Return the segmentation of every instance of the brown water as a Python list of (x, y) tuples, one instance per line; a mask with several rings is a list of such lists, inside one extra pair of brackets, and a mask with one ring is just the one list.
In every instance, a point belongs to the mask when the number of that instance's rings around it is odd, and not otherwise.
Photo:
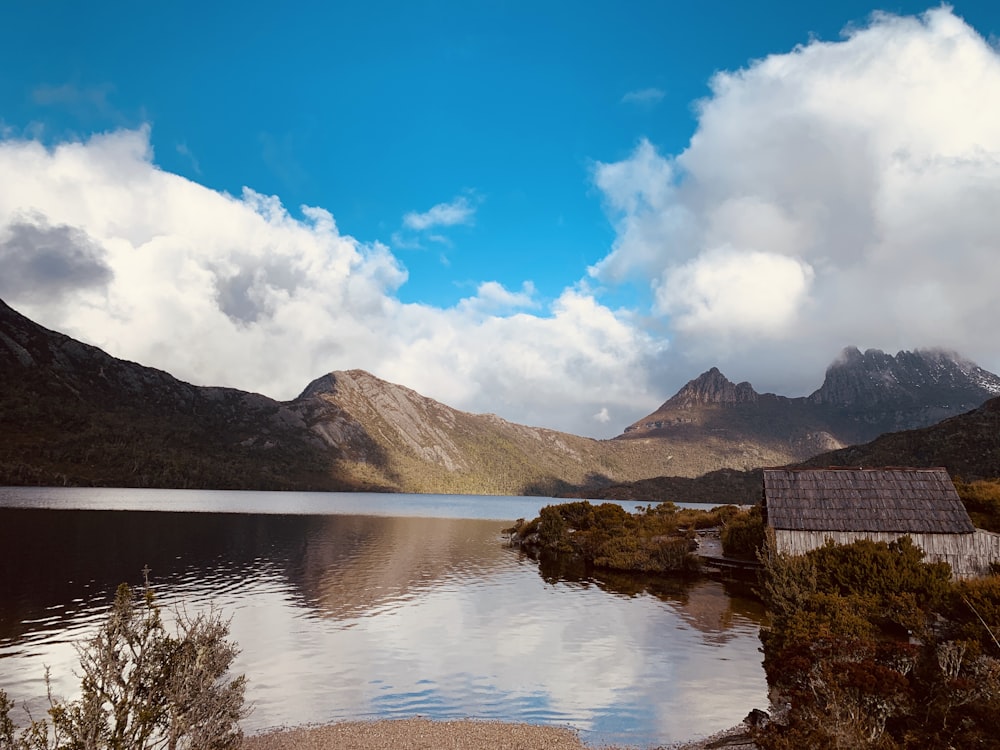
[[(765, 705), (766, 688), (758, 650), (759, 605), (717, 581), (679, 582), (623, 576), (597, 578), (544, 569), (502, 544), (501, 529), (516, 517), (534, 515), (546, 499), (262, 493), (141, 492), (132, 490), (1, 490), (0, 512), (0, 686), (20, 703), (42, 697), (44, 665), (50, 665), (57, 694), (73, 695), (74, 643), (94, 631), (121, 580), (139, 583), (146, 565), (162, 603), (198, 609), (213, 604), (232, 617), (231, 632), (243, 649), (235, 668), (249, 678), (247, 697), (255, 705), (245, 729), (362, 718), (482, 718), (573, 726), (590, 742), (651, 746), (711, 733), (739, 722), (752, 707)], [(150, 507), (204, 508), (206, 512), (174, 512)]]

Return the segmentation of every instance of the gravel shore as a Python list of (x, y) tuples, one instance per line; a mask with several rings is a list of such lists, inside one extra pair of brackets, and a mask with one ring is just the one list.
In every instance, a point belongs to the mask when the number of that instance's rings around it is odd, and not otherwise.
[(243, 750), (529, 750), (586, 750), (575, 732), (569, 729), (485, 721), (433, 721), (417, 718), (413, 719), (338, 723), (317, 727), (282, 730), (246, 737)]
[[(321, 726), (277, 730), (246, 737), (242, 750), (594, 750), (582, 742), (575, 731), (565, 728), (485, 721), (432, 721), (421, 718), (364, 722), (344, 722)], [(674, 750), (711, 750), (718, 747), (733, 750), (753, 750), (755, 746), (746, 739), (744, 728), (737, 727), (697, 742), (673, 746)]]

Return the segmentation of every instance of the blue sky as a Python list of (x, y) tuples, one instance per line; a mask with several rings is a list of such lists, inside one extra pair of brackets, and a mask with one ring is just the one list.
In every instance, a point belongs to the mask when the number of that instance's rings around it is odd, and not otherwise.
[[(913, 223), (888, 212), (891, 176), (847, 174), (858, 153), (917, 154), (923, 159), (994, 153), (994, 145), (969, 128), (993, 84), (993, 35), (1000, 30), (1000, 12), (992, 3), (962, 3), (924, 15), (926, 4), (678, 3), (328, 3), (290, 9), (266, 3), (18, 3), (6, 7), (0, 40), (0, 134), (9, 148), (42, 145), (49, 155), (16, 167), (78, 192), (60, 204), (40, 181), (37, 201), (17, 189), (25, 180), (13, 167), (0, 176), (0, 227), (8, 227), (3, 258), (23, 265), (61, 237), (61, 268), (81, 270), (81, 285), (10, 272), (0, 296), (44, 323), (195, 382), (234, 385), (288, 398), (325, 370), (362, 367), (458, 407), (602, 437), (616, 434), (711, 364), (763, 388), (798, 396), (819, 386), (824, 366), (846, 345), (904, 348), (947, 345), (998, 370), (1000, 354), (971, 322), (997, 311), (981, 307), (930, 317), (927, 306), (954, 307), (962, 287), (936, 285), (950, 240), (937, 238), (912, 266), (927, 273), (869, 314), (886, 321), (872, 330), (853, 306), (844, 264), (894, 228), (901, 248)], [(212, 227), (213, 254), (190, 249), (207, 239), (183, 234), (202, 220), (213, 195), (230, 197), (262, 216), (279, 200), (285, 217), (271, 213), (266, 229)], [(173, 223), (114, 229), (157, 210), (156, 186), (143, 203), (133, 178), (143, 165), (187, 196), (167, 205)], [(958, 210), (982, 175), (948, 173), (920, 196), (968, 229)], [(931, 116), (919, 135), (901, 120), (937, 106), (951, 79), (969, 80), (969, 63), (984, 77), (944, 122)], [(305, 351), (285, 373), (253, 369), (278, 339)], [(991, 258), (981, 239), (994, 227), (985, 208), (981, 226), (965, 243), (969, 270)], [(151, 258), (157, 237), (174, 237), (178, 246), (140, 272), (118, 241)], [(800, 110), (803, 92), (851, 78), (837, 100)], [(157, 287), (182, 256), (213, 278), (177, 276), (172, 289)], [(898, 113), (859, 105), (881, 89), (902, 92)], [(726, 284), (748, 288), (758, 276), (782, 281), (736, 304)], [(325, 231), (325, 262), (306, 264), (302, 241)], [(852, 229), (834, 247), (818, 247), (827, 222)], [(55, 156), (70, 143), (90, 156), (70, 169)], [(96, 184), (129, 192), (129, 201), (84, 196)], [(873, 248), (864, 278), (892, 278)], [(711, 226), (719, 215), (745, 229), (724, 238)], [(823, 219), (795, 202), (803, 194), (836, 215)], [(142, 299), (174, 300), (148, 309), (125, 292), (150, 284)], [(323, 231), (305, 205), (329, 214), (336, 228)], [(824, 161), (805, 142), (848, 156)], [(878, 184), (858, 214), (858, 187)], [(186, 336), (212, 342), (192, 355)], [(804, 157), (810, 167), (788, 186)]]

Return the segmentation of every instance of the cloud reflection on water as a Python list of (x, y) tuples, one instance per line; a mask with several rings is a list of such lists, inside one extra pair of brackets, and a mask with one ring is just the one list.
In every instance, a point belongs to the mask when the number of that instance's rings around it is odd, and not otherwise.
[[(436, 719), (474, 717), (574, 725), (590, 740), (661, 744), (733, 725), (766, 697), (756, 635), (760, 610), (713, 580), (682, 584), (661, 579), (555, 576), (502, 545), (497, 521), (381, 517), (0, 510), (0, 533), (13, 547), (0, 546), (5, 571), (10, 555), (21, 555), (18, 582), (6, 577), (0, 592), (0, 674), (13, 679), (18, 699), (41, 687), (43, 665), (62, 652), (31, 623), (47, 613), (55, 618), (56, 634), (80, 636), (97, 621), (94, 614), (121, 579), (135, 581), (148, 563), (161, 599), (167, 604), (184, 599), (193, 609), (213, 604), (232, 616), (232, 634), (243, 650), (235, 667), (249, 677), (248, 698), (256, 705), (247, 729), (344, 719), (425, 715)], [(13, 540), (46, 538), (43, 546)]]

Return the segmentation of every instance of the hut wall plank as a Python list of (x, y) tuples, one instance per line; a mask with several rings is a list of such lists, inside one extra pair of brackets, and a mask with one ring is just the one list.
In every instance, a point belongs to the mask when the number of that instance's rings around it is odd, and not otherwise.
[[(929, 562), (942, 561), (950, 564), (953, 576), (963, 578), (988, 574), (991, 563), (1000, 563), (1000, 535), (977, 529), (973, 534), (909, 534), (914, 543), (925, 551), (925, 559)], [(861, 532), (829, 531), (798, 531), (775, 529), (775, 539), (778, 551), (786, 554), (799, 555), (822, 546), (829, 540), (839, 544), (848, 544), (861, 539), (890, 543), (905, 535), (900, 533), (867, 531)]]

